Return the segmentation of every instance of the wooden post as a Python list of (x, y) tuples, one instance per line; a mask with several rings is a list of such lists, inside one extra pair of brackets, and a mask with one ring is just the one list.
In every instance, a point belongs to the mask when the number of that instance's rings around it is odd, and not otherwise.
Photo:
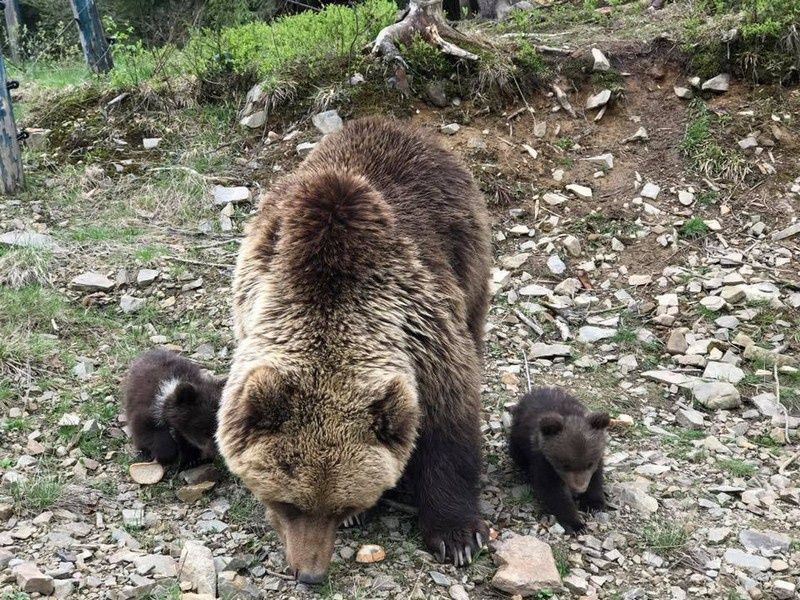
[(22, 166), (17, 128), (15, 124), (2, 53), (0, 53), (0, 192), (7, 194), (14, 193), (23, 183)]
[(4, 0), (4, 10), (8, 42), (12, 60), (15, 62), (20, 62), (19, 35), (20, 29), (22, 22), (20, 9), (18, 0)]
[(79, 30), (80, 40), (85, 56), (87, 64), (94, 72), (103, 73), (110, 71), (113, 67), (113, 63), (109, 45), (104, 33), (97, 8), (94, 0), (70, 0), (75, 20)]

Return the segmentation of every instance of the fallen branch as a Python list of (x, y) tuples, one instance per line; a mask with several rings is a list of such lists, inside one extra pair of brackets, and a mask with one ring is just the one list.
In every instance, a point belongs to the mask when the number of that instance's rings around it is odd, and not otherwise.
[(233, 264), (226, 264), (206, 261), (190, 259), (173, 256), (165, 256), (164, 258), (169, 261), (171, 261), (201, 266), (214, 267), (228, 269), (233, 268)]

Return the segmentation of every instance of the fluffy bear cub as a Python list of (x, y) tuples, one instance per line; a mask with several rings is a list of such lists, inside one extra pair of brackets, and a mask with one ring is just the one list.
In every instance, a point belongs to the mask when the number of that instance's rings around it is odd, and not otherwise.
[(218, 406), (225, 380), (205, 374), (194, 362), (166, 349), (153, 349), (137, 357), (130, 367), (124, 386), (124, 404), (135, 447), (147, 457), (165, 465), (179, 461), (185, 465), (212, 459), (217, 453), (215, 439)]
[(606, 430), (610, 421), (609, 414), (602, 412), (589, 412), (579, 400), (562, 390), (551, 388), (539, 388), (525, 395), (514, 410), (510, 439), (510, 452), (514, 461), (527, 476), (535, 494), (548, 512), (569, 532), (580, 532), (586, 528), (576, 509), (587, 511), (602, 510), (605, 506), (603, 483), (603, 457), (606, 441)]
[(218, 442), (227, 464), (263, 502), (285, 546), (287, 562), (301, 582), (318, 583), (325, 578), (339, 524), (375, 505), (384, 493), (402, 483), (416, 502), (422, 539), (435, 555), (460, 565), (468, 563), (489, 535), (478, 508), (481, 455), (480, 415), (481, 345), (489, 299), (490, 235), (485, 202), (465, 165), (425, 132), (388, 120), (372, 118), (351, 121), (340, 131), (326, 136), (294, 172), (276, 183), (263, 198), (241, 246), (233, 284), (233, 314), (237, 345), (220, 408)]

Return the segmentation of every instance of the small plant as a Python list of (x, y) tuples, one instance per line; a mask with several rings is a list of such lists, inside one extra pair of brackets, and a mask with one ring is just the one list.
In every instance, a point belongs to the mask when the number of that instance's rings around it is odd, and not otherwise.
[(23, 417), (9, 417), (3, 421), (3, 428), (7, 431), (25, 431), (31, 428), (30, 419)]
[(757, 468), (750, 463), (739, 459), (720, 459), (718, 462), (718, 466), (735, 477), (749, 477), (753, 475), (757, 472)]
[(571, 567), (568, 560), (569, 552), (568, 546), (561, 544), (554, 544), (552, 548), (554, 559), (559, 573), (562, 578), (568, 575), (571, 569)]
[(646, 546), (651, 549), (659, 553), (667, 555), (671, 554), (680, 550), (685, 546), (688, 540), (688, 534), (682, 525), (664, 520), (646, 526), (643, 531), (643, 539)]
[(17, 505), (22, 509), (34, 512), (40, 512), (45, 509), (49, 508), (56, 504), (62, 496), (63, 486), (57, 479), (51, 476), (42, 476), (35, 479), (13, 484), (11, 487), (11, 495)]
[(554, 145), (564, 151), (567, 151), (574, 147), (575, 143), (573, 139), (569, 137), (561, 137), (554, 141)]
[(698, 238), (708, 233), (709, 229), (708, 226), (702, 218), (698, 217), (693, 217), (684, 223), (680, 230), (680, 234), (684, 237), (690, 239)]

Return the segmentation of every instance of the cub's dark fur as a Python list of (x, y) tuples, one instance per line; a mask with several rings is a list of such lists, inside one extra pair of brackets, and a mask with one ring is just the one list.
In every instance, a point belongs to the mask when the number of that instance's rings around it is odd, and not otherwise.
[(206, 375), (194, 362), (165, 349), (154, 349), (139, 356), (131, 365), (124, 387), (124, 404), (134, 443), (139, 451), (162, 464), (169, 464), (178, 460), (185, 465), (213, 458), (217, 452), (214, 438), (217, 424), (216, 414), (225, 380)]
[(581, 402), (564, 391), (553, 388), (539, 388), (525, 395), (514, 411), (510, 440), (510, 452), (514, 461), (527, 475), (535, 493), (549, 513), (569, 532), (579, 532), (585, 528), (576, 508), (587, 511), (602, 510), (605, 506), (603, 483), (603, 457), (606, 441), (606, 432), (610, 419), (607, 413), (587, 411)]

